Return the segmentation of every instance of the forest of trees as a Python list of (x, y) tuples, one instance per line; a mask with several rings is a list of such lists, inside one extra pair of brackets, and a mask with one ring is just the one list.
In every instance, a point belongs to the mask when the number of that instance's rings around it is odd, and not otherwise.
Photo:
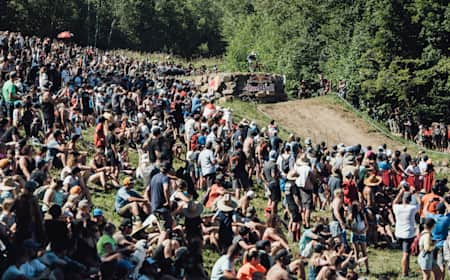
[(266, 71), (286, 74), (289, 89), (294, 89), (299, 80), (315, 81), (321, 72), (335, 84), (340, 79), (346, 79), (351, 95), (358, 95), (361, 104), (376, 104), (380, 115), (398, 106), (410, 112), (421, 122), (444, 121), (450, 124), (450, 58), (450, 5), (448, 0), (279, 0), (275, 1), (263, 0), (0, 0), (0, 28), (42, 36), (55, 36), (59, 31), (69, 30), (74, 33), (76, 41), (104, 48), (122, 48), (173, 53), (184, 57), (203, 56), (224, 56), (226, 70), (247, 71), (246, 58), (249, 52), (255, 51)]

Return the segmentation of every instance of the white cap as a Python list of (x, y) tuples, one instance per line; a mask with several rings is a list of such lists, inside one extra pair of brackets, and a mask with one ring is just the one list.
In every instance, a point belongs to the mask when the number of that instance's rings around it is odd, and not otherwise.
[(248, 192), (247, 190), (246, 196), (251, 199), (255, 198), (256, 195), (254, 191), (250, 190)]

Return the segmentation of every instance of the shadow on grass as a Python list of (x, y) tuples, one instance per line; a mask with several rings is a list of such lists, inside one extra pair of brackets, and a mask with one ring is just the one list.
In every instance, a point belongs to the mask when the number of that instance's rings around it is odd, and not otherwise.
[(372, 279), (385, 280), (395, 279), (399, 278), (399, 273), (394, 271), (386, 271), (388, 272), (378, 273), (371, 273), (371, 277)]

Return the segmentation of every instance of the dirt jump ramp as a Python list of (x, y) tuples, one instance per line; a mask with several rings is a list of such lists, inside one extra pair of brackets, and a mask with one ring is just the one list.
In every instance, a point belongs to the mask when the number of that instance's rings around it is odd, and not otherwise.
[(360, 144), (364, 146), (371, 145), (375, 148), (385, 143), (391, 148), (400, 148), (398, 143), (378, 132), (363, 120), (359, 118), (352, 112), (339, 105), (332, 103), (320, 98), (299, 100), (270, 104), (258, 105), (258, 109), (266, 114), (290, 131), (294, 132), (302, 138), (309, 137), (316, 143), (324, 141), (329, 145), (341, 143), (348, 145)]

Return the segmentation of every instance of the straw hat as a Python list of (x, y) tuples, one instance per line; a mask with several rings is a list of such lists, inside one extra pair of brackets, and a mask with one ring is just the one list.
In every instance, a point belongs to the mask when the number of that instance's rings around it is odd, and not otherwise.
[(233, 210), (237, 208), (238, 204), (236, 200), (232, 198), (230, 194), (225, 194), (224, 196), (217, 201), (217, 207), (220, 211), (227, 212), (233, 211)]
[(15, 187), (9, 186), (2, 183), (0, 183), (0, 191), (11, 191), (16, 189)]
[(155, 229), (158, 228), (160, 232), (161, 230), (158, 219), (154, 214), (150, 214), (141, 225), (136, 227), (133, 227), (133, 230), (130, 235), (132, 237), (139, 233), (143, 232), (144, 230), (147, 232), (152, 232), (154, 228)]
[(373, 175), (373, 174), (368, 177), (364, 179), (364, 185), (374, 187), (380, 185), (382, 181), (382, 178), (379, 176)]
[(202, 205), (199, 203), (194, 201), (190, 201), (187, 206), (188, 207), (183, 208), (183, 215), (187, 217), (188, 218), (192, 218), (199, 217), (203, 211), (203, 205)]
[(302, 166), (307, 165), (309, 164), (309, 160), (306, 156), (302, 156), (296, 160), (296, 165), (298, 166)]
[(9, 163), (9, 159), (5, 158), (3, 159), (1, 159), (0, 162), (0, 169), (2, 169), (6, 167)]
[(106, 120), (111, 121), (113, 119), (113, 115), (111, 113), (107, 112), (105, 112), (104, 114), (103, 112), (103, 116)]

